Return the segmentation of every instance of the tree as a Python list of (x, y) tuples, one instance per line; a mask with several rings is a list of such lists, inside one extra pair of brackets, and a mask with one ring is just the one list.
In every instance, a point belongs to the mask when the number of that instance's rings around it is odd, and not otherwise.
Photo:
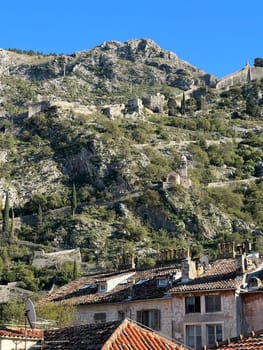
[(75, 215), (75, 211), (77, 207), (77, 197), (75, 185), (73, 182), (72, 193), (72, 202), (71, 200), (72, 213), (73, 217)]
[(186, 104), (185, 99), (185, 94), (183, 91), (183, 97), (182, 98), (180, 111), (183, 116), (185, 113)]
[(9, 239), (9, 243), (13, 243), (15, 239), (15, 230), (14, 215), (14, 211), (15, 210), (11, 209), (11, 226)]
[(77, 279), (79, 275), (78, 266), (75, 258), (73, 266), (73, 280)]
[(38, 208), (37, 219), (37, 225), (38, 229), (42, 229), (43, 227), (43, 217), (42, 208), (40, 204), (39, 204)]
[(9, 194), (7, 190), (6, 192), (6, 196), (4, 209), (3, 218), (3, 237), (4, 242), (6, 242), (8, 237), (9, 229), (9, 213), (10, 209), (9, 204)]

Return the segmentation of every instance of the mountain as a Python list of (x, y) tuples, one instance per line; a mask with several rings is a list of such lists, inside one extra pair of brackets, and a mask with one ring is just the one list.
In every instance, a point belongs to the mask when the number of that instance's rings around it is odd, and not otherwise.
[(32, 270), (29, 265), (36, 250), (52, 251), (80, 247), (83, 260), (89, 267), (116, 268), (116, 255), (127, 252), (135, 256), (139, 266), (154, 265), (156, 254), (162, 249), (190, 247), (193, 255), (207, 254), (214, 257), (219, 242), (249, 240), (257, 250), (263, 250), (262, 227), (263, 156), (262, 141), (263, 94), (262, 67), (246, 67), (219, 82), (211, 75), (178, 58), (174, 53), (165, 51), (150, 39), (138, 39), (125, 42), (106, 42), (90, 50), (78, 52), (71, 55), (51, 55), (15, 50), (0, 50), (0, 157), (1, 165), (0, 196), (3, 208), (8, 206), (14, 210), (3, 210), (2, 250), (8, 254), (0, 265), (1, 281), (14, 281), (18, 262), (23, 263), (30, 272), (42, 282), (37, 285), (20, 272), (23, 283), (32, 289), (47, 288), (49, 272), (42, 270)]

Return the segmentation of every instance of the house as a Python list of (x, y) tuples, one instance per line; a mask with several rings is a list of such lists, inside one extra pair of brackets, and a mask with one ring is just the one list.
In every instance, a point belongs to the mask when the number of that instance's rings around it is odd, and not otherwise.
[(43, 338), (43, 333), (41, 330), (35, 329), (32, 330), (19, 327), (0, 326), (0, 350), (20, 350), (31, 349), (37, 342), (41, 342)]
[(246, 284), (240, 293), (242, 309), (242, 334), (247, 333), (253, 331), (257, 331), (262, 328), (263, 324), (263, 269), (259, 269), (254, 272), (248, 275), (246, 279)]
[(133, 270), (122, 272), (93, 274), (82, 277), (60, 288), (44, 298), (41, 302), (44, 303), (48, 301), (70, 303), (76, 306), (76, 315), (75, 324), (79, 324), (105, 322), (128, 318), (141, 323), (161, 333), (166, 336), (171, 337), (171, 297), (167, 291), (174, 281), (180, 278), (181, 274), (180, 269), (180, 264), (176, 263), (151, 269)]
[[(70, 303), (76, 306), (76, 324), (107, 322), (128, 318), (145, 325), (166, 336), (194, 348), (198, 349), (205, 345), (211, 345), (224, 339), (234, 337), (241, 333), (244, 326), (244, 320), (252, 321), (252, 314), (244, 315), (249, 306), (249, 285), (255, 283), (255, 272), (260, 277), (263, 266), (259, 258), (246, 256), (243, 252), (235, 252), (232, 245), (224, 245), (224, 252), (234, 252), (235, 257), (227, 257), (211, 262), (205, 257), (199, 260), (193, 260), (188, 256), (183, 260), (154, 268), (141, 270), (129, 270), (121, 272), (88, 275), (70, 283), (47, 296), (42, 302), (48, 301)], [(261, 299), (255, 299), (253, 320), (255, 328), (259, 329), (262, 323), (257, 324), (262, 318), (262, 306)], [(257, 290), (258, 296), (263, 295)]]
[(55, 350), (59, 349), (68, 350), (118, 350), (145, 350), (149, 349), (168, 350), (186, 350), (187, 348), (180, 344), (176, 344), (170, 340), (157, 334), (148, 329), (143, 328), (137, 324), (128, 320), (124, 320), (122, 321), (116, 321), (105, 323), (101, 323), (89, 325), (83, 325), (52, 330), (45, 331), (43, 348), (46, 350)]

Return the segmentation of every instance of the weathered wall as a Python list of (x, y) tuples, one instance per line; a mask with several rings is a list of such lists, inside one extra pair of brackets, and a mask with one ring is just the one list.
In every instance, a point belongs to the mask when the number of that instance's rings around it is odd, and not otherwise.
[[(236, 303), (236, 299), (234, 291), (227, 291), (221, 293), (221, 312), (205, 312), (205, 294), (199, 294), (201, 297), (201, 313), (193, 313), (185, 314), (185, 296), (192, 296), (193, 294), (186, 295), (186, 294), (177, 295), (173, 297), (172, 309), (173, 338), (181, 342), (186, 343), (185, 329), (186, 325), (201, 325), (202, 333), (202, 342), (204, 346), (206, 343), (206, 324), (222, 324), (223, 334), (223, 339), (231, 337), (237, 336), (237, 326)], [(217, 293), (206, 292), (206, 295), (212, 295)], [(199, 295), (195, 293), (195, 295)]]
[(138, 301), (134, 302), (130, 301), (114, 304), (105, 304), (81, 305), (77, 306), (76, 321), (75, 319), (76, 324), (94, 323), (94, 313), (101, 312), (106, 312), (107, 316), (106, 321), (112, 321), (118, 319), (118, 311), (124, 311), (125, 317), (136, 321), (136, 312), (140, 310), (156, 309), (160, 309), (161, 329), (157, 331), (168, 337), (172, 338), (172, 325), (171, 318), (172, 320), (171, 309), (171, 297), (166, 299), (159, 299)]
[(263, 290), (262, 290), (258, 292), (256, 292), (243, 294), (241, 295), (242, 303), (242, 311), (243, 317), (242, 328), (242, 332), (246, 333), (253, 330), (257, 330), (262, 329), (263, 325)]
[(81, 263), (81, 258), (80, 249), (78, 248), (79, 249), (74, 249), (61, 251), (52, 253), (46, 253), (43, 251), (36, 251), (33, 260), (33, 265), (39, 267), (37, 268), (56, 266), (60, 265), (65, 262), (69, 261), (72, 262), (76, 261), (79, 267)]
[(246, 67), (239, 71), (229, 75), (223, 78), (217, 83), (216, 87), (217, 89), (221, 89), (229, 87), (237, 84), (249, 82), (249, 68), (247, 65)]
[(237, 72), (231, 74), (219, 80), (220, 81), (216, 84), (216, 88), (219, 89), (227, 88), (232, 86), (235, 85), (263, 78), (263, 67), (251, 67), (247, 64), (243, 69)]
[(33, 116), (33, 115), (37, 113), (46, 111), (50, 106), (51, 105), (47, 102), (43, 102), (45, 101), (38, 103), (37, 103), (29, 106), (28, 109), (28, 116), (29, 118)]

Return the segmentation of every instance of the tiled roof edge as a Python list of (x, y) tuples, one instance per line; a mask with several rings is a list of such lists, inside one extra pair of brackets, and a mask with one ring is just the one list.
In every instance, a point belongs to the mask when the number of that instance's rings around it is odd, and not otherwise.
[(243, 334), (238, 335), (237, 337), (229, 338), (221, 342), (216, 342), (214, 345), (210, 346), (203, 346), (203, 349), (215, 349), (225, 345), (229, 345), (231, 343), (237, 343), (244, 340), (257, 335), (263, 334), (263, 329), (261, 329), (256, 331), (254, 330), (251, 331), (251, 332)]

